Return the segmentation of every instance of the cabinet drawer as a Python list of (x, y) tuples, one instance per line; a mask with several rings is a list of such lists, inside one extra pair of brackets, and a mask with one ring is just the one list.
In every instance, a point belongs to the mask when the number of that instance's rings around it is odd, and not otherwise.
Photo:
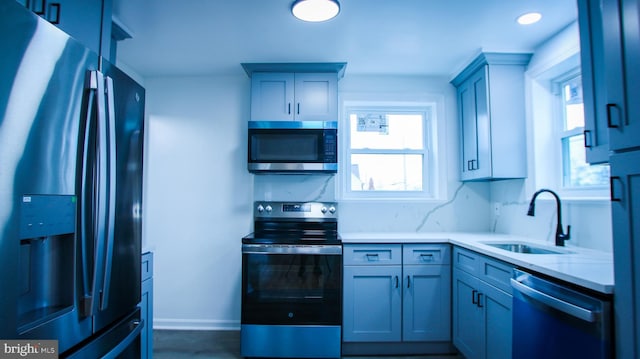
[(510, 278), (512, 278), (514, 266), (496, 259), (468, 250), (457, 247), (455, 247), (453, 258), (455, 267), (471, 274), (485, 282), (508, 293), (512, 293), (510, 282)]
[(405, 244), (403, 247), (403, 264), (408, 264), (412, 265), (419, 264), (450, 264), (450, 246), (447, 244)]
[(514, 267), (503, 262), (493, 259), (487, 258), (481, 263), (482, 267), (481, 279), (490, 284), (510, 294), (512, 293), (510, 281), (513, 275), (513, 271)]
[(479, 275), (482, 260), (479, 254), (476, 253), (469, 250), (463, 249), (458, 247), (454, 247), (453, 256), (453, 263), (455, 267), (475, 275)]
[(402, 246), (399, 244), (368, 244), (364, 245), (352, 244), (347, 244), (343, 246), (343, 255), (344, 265), (398, 265), (402, 264)]
[(141, 280), (143, 281), (145, 280), (153, 277), (153, 253), (151, 252), (147, 252), (142, 254), (141, 261), (142, 268), (141, 269)]

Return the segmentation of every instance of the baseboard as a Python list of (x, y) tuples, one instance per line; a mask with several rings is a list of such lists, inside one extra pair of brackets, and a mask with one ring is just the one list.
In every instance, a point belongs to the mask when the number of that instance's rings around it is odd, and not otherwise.
[(153, 323), (153, 329), (163, 330), (240, 330), (240, 321), (222, 320), (208, 320), (186, 319), (172, 319), (154, 318)]

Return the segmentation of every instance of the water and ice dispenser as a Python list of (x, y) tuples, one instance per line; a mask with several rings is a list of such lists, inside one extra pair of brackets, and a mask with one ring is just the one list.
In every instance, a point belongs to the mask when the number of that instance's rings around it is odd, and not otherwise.
[(20, 238), (19, 271), (13, 274), (19, 276), (20, 290), (18, 312), (20, 331), (25, 331), (42, 323), (64, 311), (73, 310), (74, 300), (75, 241), (76, 223), (76, 197), (72, 195), (23, 195), (21, 203), (20, 218)]

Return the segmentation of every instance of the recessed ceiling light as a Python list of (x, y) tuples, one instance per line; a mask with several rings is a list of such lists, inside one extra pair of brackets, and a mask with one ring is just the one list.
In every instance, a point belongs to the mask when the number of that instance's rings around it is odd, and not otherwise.
[(533, 24), (539, 21), (542, 17), (541, 13), (535, 12), (530, 12), (522, 15), (517, 18), (517, 22), (522, 25), (528, 25)]
[(295, 17), (304, 21), (313, 22), (322, 22), (334, 18), (340, 12), (340, 3), (336, 0), (296, 0), (293, 4), (291, 10)]

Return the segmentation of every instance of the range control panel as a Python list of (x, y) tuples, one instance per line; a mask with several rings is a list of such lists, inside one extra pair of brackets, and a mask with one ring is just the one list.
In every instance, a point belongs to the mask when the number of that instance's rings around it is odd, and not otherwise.
[(254, 202), (254, 218), (311, 218), (324, 219), (337, 218), (337, 202), (271, 202), (267, 201), (261, 202)]

